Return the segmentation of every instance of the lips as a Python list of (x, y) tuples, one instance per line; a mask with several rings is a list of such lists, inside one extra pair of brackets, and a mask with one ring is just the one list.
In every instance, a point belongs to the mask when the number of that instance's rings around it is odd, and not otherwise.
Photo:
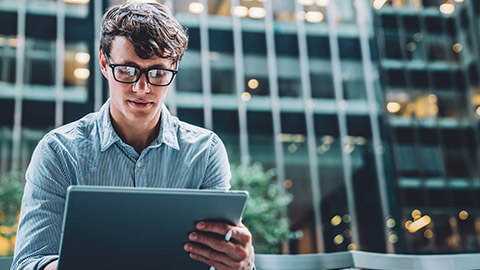
[(129, 104), (135, 108), (146, 108), (153, 104), (153, 102), (150, 102), (138, 100), (127, 100)]

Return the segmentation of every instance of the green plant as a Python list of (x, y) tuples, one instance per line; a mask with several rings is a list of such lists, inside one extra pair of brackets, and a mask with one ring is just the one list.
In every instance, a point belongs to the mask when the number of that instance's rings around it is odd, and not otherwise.
[(5, 255), (9, 256), (13, 255), (13, 243), (18, 222), (17, 218), (19, 213), (24, 187), (24, 174), (19, 172), (10, 172), (4, 177), (0, 183), (0, 240), (3, 244), (0, 250), (0, 255)]
[(232, 190), (247, 190), (250, 196), (247, 202), (242, 221), (249, 229), (252, 234), (253, 245), (256, 253), (271, 254), (281, 253), (282, 249), (282, 243), (292, 238), (293, 233), (290, 231), (287, 211), (287, 207), (292, 199), (292, 195), (286, 192), (275, 182), (272, 179), (275, 174), (273, 170), (269, 170), (265, 171), (261, 164), (256, 163), (245, 166), (239, 165), (232, 165), (232, 177), (231, 182)]

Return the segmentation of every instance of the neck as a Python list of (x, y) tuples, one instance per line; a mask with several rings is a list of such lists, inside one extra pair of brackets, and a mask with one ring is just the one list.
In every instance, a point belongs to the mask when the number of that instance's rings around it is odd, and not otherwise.
[(111, 117), (113, 127), (116, 132), (119, 136), (125, 143), (134, 147), (135, 151), (139, 154), (155, 140), (158, 136), (160, 128), (160, 116), (156, 123), (138, 123), (120, 122)]

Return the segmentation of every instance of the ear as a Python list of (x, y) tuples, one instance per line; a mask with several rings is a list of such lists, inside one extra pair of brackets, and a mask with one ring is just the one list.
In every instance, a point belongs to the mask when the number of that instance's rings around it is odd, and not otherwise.
[(99, 54), (99, 60), (101, 71), (104, 77), (108, 80), (109, 78), (108, 67), (106, 59), (103, 51), (100, 51)]

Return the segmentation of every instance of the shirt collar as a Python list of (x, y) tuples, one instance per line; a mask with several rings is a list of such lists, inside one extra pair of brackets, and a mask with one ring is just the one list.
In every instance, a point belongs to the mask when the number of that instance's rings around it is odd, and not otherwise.
[[(162, 104), (161, 117), (160, 129), (158, 137), (153, 141), (149, 147), (157, 147), (164, 143), (170, 147), (179, 151), (179, 147), (177, 135), (176, 129), (177, 131), (178, 122), (176, 118), (172, 116), (164, 104)], [(113, 144), (117, 142), (121, 142), (120, 138), (114, 129), (111, 121), (110, 110), (110, 98), (101, 108), (99, 111), (99, 116), (97, 122), (99, 129), (100, 143), (102, 152), (106, 150)]]
[(156, 140), (152, 141), (152, 146), (158, 146), (164, 143), (174, 149), (179, 151), (179, 146), (177, 134), (178, 120), (177, 118), (171, 115), (165, 104), (162, 104), (161, 119), (161, 124), (159, 134)]

